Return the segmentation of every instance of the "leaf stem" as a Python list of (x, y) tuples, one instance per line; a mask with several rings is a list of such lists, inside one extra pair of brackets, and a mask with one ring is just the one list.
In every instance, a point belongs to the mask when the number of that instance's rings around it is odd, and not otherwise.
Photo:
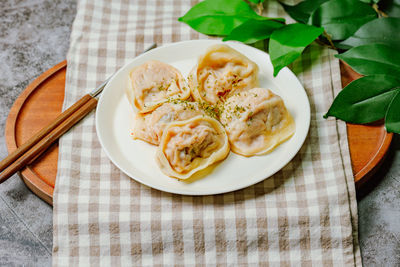
[(372, 6), (372, 7), (377, 13), (379, 18), (384, 17), (388, 17), (388, 15), (384, 12), (378, 9), (380, 8), (378, 6), (375, 2)]
[(257, 4), (257, 13), (261, 16), (263, 12), (264, 9), (263, 4), (262, 2), (261, 2)]
[(323, 34), (327, 39), (331, 47), (331, 48), (336, 50), (337, 49), (333, 43), (333, 42), (330, 35), (324, 30)]

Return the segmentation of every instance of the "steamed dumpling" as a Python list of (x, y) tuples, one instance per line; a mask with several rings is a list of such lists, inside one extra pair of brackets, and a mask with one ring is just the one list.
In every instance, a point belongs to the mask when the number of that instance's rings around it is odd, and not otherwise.
[(226, 45), (215, 45), (210, 47), (204, 55), (199, 58), (198, 63), (194, 68), (189, 75), (188, 80), (190, 88), (193, 98), (197, 101), (202, 102), (204, 101), (213, 104), (222, 101), (234, 93), (253, 88), (259, 86), (258, 75), (258, 66), (244, 55)]
[(162, 171), (169, 176), (181, 179), (186, 179), (195, 173), (218, 161), (223, 160), (228, 154), (230, 150), (227, 136), (221, 124), (216, 120), (207, 116), (198, 116), (188, 120), (177, 122), (173, 122), (168, 125), (164, 131), (161, 141), (156, 154), (157, 161)]
[(226, 130), (231, 146), (233, 152), (246, 156), (260, 155), (271, 151), (280, 144), (290, 138), (295, 133), (295, 124), (293, 119), (287, 110), (282, 99), (277, 95), (273, 94), (270, 90), (261, 88), (253, 88), (253, 89), (233, 95), (225, 102), (222, 114), (220, 119)]
[(128, 84), (126, 89), (126, 93), (131, 104), (139, 113), (145, 113), (153, 110), (168, 99), (177, 99), (184, 100), (190, 97), (190, 90), (187, 85), (186, 81), (178, 70), (172, 66), (162, 62), (153, 60), (145, 63), (132, 69), (129, 75)]
[(177, 121), (186, 120), (195, 116), (204, 114), (203, 110), (199, 108), (199, 105), (195, 102), (179, 101), (173, 102), (167, 102), (158, 107), (150, 113), (142, 114), (137, 114), (135, 120), (133, 129), (131, 134), (134, 139), (140, 139), (155, 145), (159, 145), (163, 131), (167, 124), (173, 121)]

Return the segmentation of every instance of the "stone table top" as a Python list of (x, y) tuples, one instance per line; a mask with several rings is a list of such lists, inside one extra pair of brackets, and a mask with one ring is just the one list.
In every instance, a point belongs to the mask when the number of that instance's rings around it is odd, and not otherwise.
[[(4, 158), (7, 154), (4, 135), (5, 122), (9, 111), (14, 101), (27, 85), (44, 71), (65, 59), (68, 48), (70, 31), (76, 10), (75, 0), (2, 0), (0, 6), (0, 159)], [(374, 182), (358, 193), (359, 237), (364, 266), (400, 266), (400, 136), (395, 135), (390, 152), (382, 167), (373, 178)], [(52, 208), (32, 193), (16, 175), (0, 185), (0, 265), (15, 266), (27, 265), (32, 266), (51, 266), (52, 236)]]

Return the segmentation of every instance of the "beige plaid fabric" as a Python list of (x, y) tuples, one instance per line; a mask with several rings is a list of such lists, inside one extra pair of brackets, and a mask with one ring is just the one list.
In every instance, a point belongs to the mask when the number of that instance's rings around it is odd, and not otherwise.
[[(248, 188), (227, 194), (200, 197), (182, 196), (163, 192), (141, 185), (120, 172), (108, 159), (100, 146), (95, 131), (94, 112), (61, 139), (57, 182), (54, 197), (54, 235), (53, 266), (190, 266), (194, 265), (223, 266), (361, 266), (357, 232), (357, 215), (354, 185), (349, 156), (345, 124), (332, 119), (324, 120), (322, 116), (341, 87), (338, 61), (333, 56), (333, 51), (314, 45), (305, 51), (304, 55), (292, 65), (292, 69), (303, 83), (311, 103), (311, 126), (307, 140), (296, 157), (276, 175)], [(80, 1), (72, 31), (68, 62), (65, 107), (70, 105), (155, 41), (160, 44), (192, 39), (205, 38), (176, 20), (197, 1), (169, 0), (136, 1)], [(286, 15), (274, 0), (269, 2), (265, 13), (271, 16)]]

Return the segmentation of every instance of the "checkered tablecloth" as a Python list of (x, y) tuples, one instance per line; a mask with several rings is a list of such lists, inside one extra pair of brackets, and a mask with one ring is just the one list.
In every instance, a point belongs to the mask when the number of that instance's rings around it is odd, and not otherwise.
[[(311, 127), (305, 143), (295, 158), (277, 174), (255, 185), (235, 192), (219, 195), (194, 197), (171, 194), (146, 187), (126, 176), (110, 162), (99, 144), (95, 130), (94, 112), (60, 139), (58, 174), (54, 196), (54, 215), (53, 266), (147, 266), (159, 265), (168, 266), (244, 266), (248, 265), (277, 266), (361, 266), (357, 232), (357, 212), (354, 186), (347, 141), (345, 123), (331, 119), (325, 121), (322, 117), (341, 87), (338, 61), (333, 57), (334, 51), (315, 45), (308, 49), (291, 67), (304, 86), (311, 104)], [(152, 43), (161, 44), (208, 37), (199, 34), (177, 20), (197, 1), (171, 0), (142, 0), (138, 1), (79, 1), (71, 35), (64, 107), (68, 107)], [(276, 1), (267, 1), (265, 13), (270, 16), (286, 16)]]

